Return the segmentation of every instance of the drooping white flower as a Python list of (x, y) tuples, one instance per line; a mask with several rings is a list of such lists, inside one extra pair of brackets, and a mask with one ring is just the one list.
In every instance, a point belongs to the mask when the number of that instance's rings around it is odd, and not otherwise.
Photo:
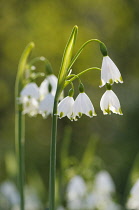
[(62, 116), (63, 117), (67, 116), (70, 120), (73, 120), (72, 113), (73, 106), (74, 102), (74, 100), (72, 96), (69, 96), (65, 97), (58, 105), (58, 109), (57, 114), (61, 120)]
[[(57, 77), (53, 74), (49, 75), (48, 75), (45, 80), (41, 83), (39, 90), (40, 91), (40, 95), (41, 99), (45, 99), (44, 98), (49, 92), (51, 92), (51, 94), (55, 95), (57, 86), (57, 81), (58, 81)], [(49, 88), (51, 88), (51, 91), (49, 91)]]
[(76, 176), (72, 178), (69, 183), (67, 187), (67, 201), (68, 209), (73, 210), (85, 209), (84, 208), (84, 198), (86, 194), (87, 188), (86, 190), (86, 185), (82, 177), (80, 176)]
[(49, 114), (52, 114), (53, 110), (54, 100), (54, 96), (50, 93), (49, 92), (41, 102), (40, 101), (39, 108), (39, 113), (42, 114), (42, 115), (45, 119)]
[(86, 208), (84, 209), (93, 210), (91, 209), (106, 210), (111, 210), (111, 209), (115, 210), (119, 210), (121, 209), (119, 205), (113, 201), (113, 193), (115, 193), (115, 186), (113, 181), (110, 175), (107, 171), (103, 170), (105, 171), (100, 171), (96, 176), (94, 180), (94, 182), (93, 186), (92, 191), (88, 193), (86, 200)]
[(42, 206), (42, 204), (38, 196), (37, 191), (33, 188), (32, 188), (29, 186), (25, 186), (25, 209), (28, 210), (38, 210), (43, 209)]
[(90, 117), (96, 116), (96, 115), (93, 104), (92, 103), (88, 96), (87, 97), (86, 93), (82, 92), (80, 92), (75, 101), (73, 107), (73, 117), (76, 121), (76, 117), (81, 117), (82, 115), (83, 114), (84, 114)]
[(103, 95), (100, 101), (100, 107), (103, 112), (104, 115), (109, 114), (111, 114), (111, 110), (114, 113), (121, 115), (122, 115), (121, 107), (120, 104), (119, 100), (115, 93), (111, 90), (106, 90), (106, 91)]
[(130, 192), (130, 196), (127, 202), (127, 208), (130, 209), (138, 210), (139, 208), (139, 178), (133, 186)]
[(0, 186), (0, 192), (4, 197), (5, 199), (6, 197), (7, 202), (11, 203), (10, 204), (10, 205), (14, 205), (19, 204), (20, 199), (19, 196), (18, 192), (15, 186), (12, 182), (8, 181), (3, 182)]
[(84, 196), (86, 192), (86, 187), (84, 179), (80, 176), (78, 175), (77, 175), (73, 177), (70, 181), (67, 187), (67, 197), (70, 198), (70, 199)]
[(28, 114), (30, 116), (34, 116), (38, 113), (38, 109), (39, 103), (38, 104), (39, 96), (39, 89), (37, 85), (35, 84), (37, 83), (30, 83), (26, 85), (23, 89), (20, 94), (19, 101), (19, 103), (21, 103), (23, 107), (23, 112), (21, 113), (26, 114)]
[(103, 87), (106, 83), (113, 84), (114, 82), (119, 83), (117, 82), (123, 83), (123, 82), (120, 71), (119, 70), (115, 64), (111, 59), (109, 56), (104, 56), (103, 58), (101, 70), (101, 82), (100, 87)]
[(107, 171), (101, 171), (96, 175), (94, 185), (94, 191), (99, 192), (99, 194), (108, 195), (109, 195), (115, 192), (115, 187), (112, 179), (110, 175)]

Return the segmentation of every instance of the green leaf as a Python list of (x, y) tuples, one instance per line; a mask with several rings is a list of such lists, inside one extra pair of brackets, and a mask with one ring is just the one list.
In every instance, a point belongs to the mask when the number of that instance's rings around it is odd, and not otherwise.
[(75, 25), (72, 31), (67, 44), (65, 48), (63, 56), (60, 70), (58, 78), (58, 93), (59, 95), (62, 90), (64, 85), (64, 84), (68, 71), (69, 66), (72, 58), (73, 48), (75, 43), (78, 30), (78, 27), (76, 26)]
[(30, 42), (26, 47), (23, 52), (19, 62), (17, 75), (16, 79), (15, 90), (15, 96), (18, 97), (22, 88), (23, 78), (25, 71), (27, 63), (27, 60), (31, 52), (34, 47), (35, 46), (33, 42)]

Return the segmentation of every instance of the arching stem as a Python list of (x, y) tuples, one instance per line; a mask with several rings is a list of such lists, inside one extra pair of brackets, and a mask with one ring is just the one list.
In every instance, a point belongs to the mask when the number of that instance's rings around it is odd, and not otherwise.
[(97, 67), (91, 67), (93, 68), (89, 68), (83, 71), (76, 75), (72, 75), (74, 76), (69, 80), (65, 81), (64, 88), (73, 81), (78, 78), (78, 80), (80, 76), (89, 71), (93, 70), (97, 70), (101, 71), (101, 69)]

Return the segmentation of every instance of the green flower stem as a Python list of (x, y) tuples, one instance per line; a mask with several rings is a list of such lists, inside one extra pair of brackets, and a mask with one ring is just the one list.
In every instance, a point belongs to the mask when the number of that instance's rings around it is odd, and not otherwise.
[(15, 129), (16, 134), (15, 132), (16, 138), (16, 150), (18, 165), (18, 181), (20, 197), (20, 210), (24, 210), (24, 143), (25, 139), (24, 141), (25, 125), (25, 120), (21, 110), (20, 110), (16, 112), (15, 117), (15, 125), (16, 131)]
[(74, 76), (69, 80), (65, 81), (64, 88), (69, 84), (74, 81), (74, 80), (78, 78), (78, 80), (80, 76), (85, 73), (91, 70), (97, 70), (101, 71), (101, 69), (97, 67), (91, 67), (93, 68), (89, 68), (83, 71), (76, 75), (72, 75)]
[(35, 64), (36, 62), (40, 62), (40, 61), (45, 63), (46, 67), (46, 72), (49, 76), (49, 74), (53, 74), (53, 70), (51, 64), (48, 60), (49, 59), (44, 58), (46, 57), (40, 56), (42, 57), (37, 57), (32, 59), (28, 64), (28, 67), (31, 68), (31, 66)]
[(77, 36), (78, 28), (77, 26), (74, 26), (66, 46), (64, 52), (60, 69), (58, 78), (58, 82), (57, 89), (54, 102), (53, 112), (52, 129), (51, 137), (50, 154), (50, 167), (49, 186), (49, 210), (55, 210), (55, 187), (56, 169), (56, 145), (57, 127), (57, 109), (58, 99), (63, 89), (64, 85), (68, 72), (67, 70), (70, 64), (72, 56), (73, 48), (75, 44), (76, 36)]
[(19, 104), (18, 99), (20, 95), (20, 93), (23, 87), (23, 83), (24, 75), (27, 64), (27, 60), (29, 55), (31, 51), (34, 46), (34, 42), (33, 44), (32, 42), (28, 44), (23, 53), (19, 62), (18, 70), (16, 78), (15, 89), (15, 143), (17, 160), (18, 174), (18, 181), (20, 197), (20, 210), (24, 210), (24, 144), (25, 140), (24, 136), (25, 132), (25, 120), (23, 115), (22, 114), (22, 106), (23, 105)]
[(104, 46), (105, 49), (105, 44), (99, 40), (97, 39), (92, 39), (90, 40), (89, 40), (83, 44), (76, 54), (71, 61), (70, 65), (69, 66), (68, 70), (70, 70), (73, 65), (83, 50), (89, 43), (93, 42), (97, 42), (101, 45), (99, 46)]
[(55, 98), (53, 111), (52, 128), (51, 138), (50, 153), (50, 166), (49, 187), (49, 210), (55, 210), (55, 186), (56, 170), (56, 144), (57, 128), (57, 114), (56, 116), (57, 111), (57, 107), (58, 101), (56, 96)]

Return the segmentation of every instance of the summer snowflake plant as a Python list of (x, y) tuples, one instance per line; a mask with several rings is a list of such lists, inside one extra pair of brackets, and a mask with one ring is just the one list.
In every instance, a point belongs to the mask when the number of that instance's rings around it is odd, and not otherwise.
[[(100, 101), (100, 107), (104, 114), (111, 114), (111, 112), (122, 115), (121, 107), (119, 100), (112, 89), (114, 82), (119, 83), (117, 82), (123, 83), (123, 81), (120, 72), (117, 67), (108, 55), (106, 45), (98, 39), (92, 39), (85, 42), (73, 57), (73, 49), (75, 44), (78, 28), (76, 25), (72, 31), (64, 52), (58, 77), (54, 76), (52, 67), (49, 61), (43, 57), (37, 57), (28, 62), (28, 58), (30, 53), (34, 47), (34, 43), (29, 43), (22, 55), (19, 63), (15, 87), (15, 110), (16, 116), (15, 120), (16, 142), (18, 165), (19, 190), (20, 192), (20, 210), (24, 210), (24, 153), (23, 155), (24, 147), (24, 115), (27, 114), (32, 117), (41, 114), (45, 118), (51, 115), (53, 119), (52, 124), (52, 133), (50, 153), (50, 165), (49, 188), (49, 210), (55, 210), (55, 187), (56, 165), (56, 150), (57, 120), (67, 116), (71, 121), (76, 121), (84, 114), (91, 118), (96, 115), (94, 107), (89, 97), (85, 92), (83, 84), (80, 77), (89, 71), (96, 70), (101, 71), (101, 82), (100, 87), (106, 86), (106, 91)], [(101, 54), (103, 55), (102, 68), (92, 67), (84, 70), (78, 74), (72, 73), (71, 68), (85, 47), (92, 42), (97, 42), (99, 45)], [(45, 65), (46, 73), (37, 73), (35, 66), (36, 62), (43, 62)], [(75, 100), (74, 96), (74, 86), (73, 81), (77, 79), (79, 83), (79, 93)], [(63, 98), (63, 91), (69, 84), (70, 86), (69, 94)], [(45, 77), (41, 84), (36, 83), (36, 78), (44, 76)]]

